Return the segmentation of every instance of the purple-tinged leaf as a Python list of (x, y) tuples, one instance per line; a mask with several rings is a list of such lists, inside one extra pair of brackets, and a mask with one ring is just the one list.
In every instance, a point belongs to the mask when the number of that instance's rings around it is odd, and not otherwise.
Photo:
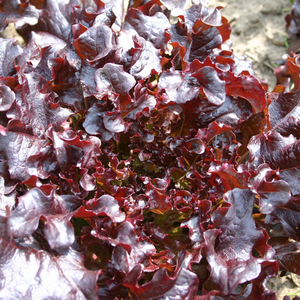
[(201, 90), (210, 102), (215, 105), (220, 105), (224, 103), (225, 101), (226, 96), (225, 91), (225, 82), (219, 78), (218, 74), (215, 69), (209, 66), (204, 66), (201, 68), (195, 73), (192, 76), (196, 78), (201, 86)]
[[(61, 108), (60, 105), (52, 103), (48, 94), (40, 93), (39, 87), (43, 79), (35, 71), (24, 75), (22, 84), (15, 88), (16, 98), (16, 104), (11, 108), (7, 114), (8, 118), (12, 119), (8, 126), (9, 130), (14, 131), (20, 131), (37, 137), (44, 138), (49, 125), (53, 123), (54, 129), (59, 130), (62, 123), (71, 115), (71, 111), (65, 108)], [(13, 128), (16, 121), (23, 125), (18, 124), (17, 128)]]
[(103, 124), (105, 128), (109, 131), (113, 133), (119, 133), (125, 131), (126, 128), (125, 123), (121, 115), (117, 112), (115, 113), (105, 114), (103, 118)]
[(69, 169), (73, 166), (81, 159), (83, 155), (83, 151), (82, 146), (79, 141), (79, 136), (77, 136), (73, 132), (69, 132), (71, 136), (68, 136), (68, 132), (60, 133), (55, 132), (50, 130), (49, 135), (53, 142), (53, 146), (55, 150), (57, 161), (61, 169)]
[[(79, 1), (75, 0), (58, 1), (56, 0), (47, 0), (45, 6), (40, 12), (40, 13), (37, 25), (31, 24), (29, 25), (34, 25), (32, 28), (24, 28), (24, 33), (26, 34), (30, 33), (26, 31), (41, 31), (50, 33), (67, 42), (69, 41), (71, 32), (71, 26), (70, 22), (72, 9), (72, 5), (79, 4)], [(22, 27), (17, 24), (17, 28)]]
[(60, 104), (67, 105), (73, 107), (78, 110), (82, 109), (83, 105), (83, 94), (82, 87), (81, 83), (77, 80), (77, 68), (73, 65), (71, 63), (65, 55), (61, 57), (50, 58), (48, 61), (48, 65), (51, 71), (52, 75), (52, 82), (51, 87), (54, 92), (58, 95), (58, 99)]
[(284, 245), (277, 247), (276, 248), (276, 253), (274, 258), (277, 260), (281, 269), (284, 270), (300, 275), (299, 267), (300, 261), (300, 256), (299, 252), (300, 248), (300, 243), (298, 242), (291, 242), (293, 243), (288, 243)]
[(26, 164), (26, 169), (29, 174), (32, 175), (36, 176), (42, 179), (44, 179), (48, 178), (51, 174), (55, 174), (59, 169), (59, 163), (58, 165), (56, 154), (52, 146), (48, 145), (40, 149), (36, 154), (32, 155), (27, 159)]
[(65, 248), (73, 244), (75, 240), (74, 230), (73, 226), (70, 221), (71, 217), (72, 217), (73, 213), (69, 214), (59, 215), (51, 215), (45, 216), (45, 225), (43, 231), (51, 249), (57, 250)]
[(257, 277), (261, 270), (260, 264), (258, 260), (252, 256), (252, 250), (256, 242), (261, 236), (261, 232), (257, 229), (252, 216), (252, 211), (254, 203), (254, 194), (248, 189), (240, 189), (236, 188), (224, 194), (224, 199), (230, 204), (229, 208), (222, 207), (213, 212), (212, 216), (213, 226), (216, 229), (211, 229), (204, 232), (204, 237), (207, 247), (207, 252), (206, 259), (208, 260), (211, 270), (210, 279), (223, 294), (233, 293), (236, 287), (240, 284), (251, 280)]
[(277, 293), (266, 288), (266, 284), (268, 280), (272, 277), (277, 277), (278, 275), (279, 267), (278, 262), (274, 261), (265, 261), (261, 263), (261, 273), (256, 279), (252, 280), (252, 287), (250, 295), (243, 299), (248, 300), (255, 300), (259, 299), (264, 300), (275, 300), (277, 299), (276, 294)]
[(134, 267), (130, 264), (131, 262), (128, 251), (120, 244), (119, 244), (113, 249), (112, 254), (112, 263), (114, 267), (116, 270), (125, 274), (128, 274), (130, 270)]
[(200, 139), (207, 145), (214, 137), (230, 130), (233, 129), (231, 126), (220, 123), (212, 122), (210, 123), (209, 123), (208, 127), (203, 129), (199, 129), (195, 137)]
[[(279, 207), (274, 211), (270, 214), (266, 216), (265, 223), (274, 225), (276, 224), (280, 224), (280, 230), (274, 234), (280, 234), (280, 236), (291, 237), (296, 240), (299, 239), (300, 233), (300, 218), (299, 220), (300, 213), (299, 211), (288, 208), (283, 207)], [(276, 230), (272, 230), (273, 232)]]
[(0, 268), (3, 279), (3, 286), (0, 291), (0, 297), (6, 299), (15, 299), (19, 298), (30, 299), (44, 299), (48, 298), (59, 299), (82, 300), (87, 299), (92, 300), (96, 299), (97, 292), (96, 281), (100, 271), (91, 271), (86, 269), (83, 264), (82, 259), (79, 259), (75, 254), (59, 257), (55, 257), (44, 251), (38, 251), (31, 249), (24, 250), (6, 241), (1, 238), (0, 243)]
[(152, 73), (156, 72), (157, 73), (161, 73), (162, 70), (160, 53), (159, 49), (156, 49), (152, 43), (146, 40), (145, 41), (141, 38), (138, 40), (140, 49), (135, 52), (132, 57), (132, 65), (130, 69), (130, 74), (134, 76), (136, 80), (146, 79), (146, 78), (150, 77)]
[(16, 62), (17, 66), (20, 66), (22, 73), (30, 73), (31, 70), (39, 74), (45, 80), (51, 80), (51, 71), (48, 65), (48, 60), (55, 57), (59, 56), (59, 52), (65, 48), (67, 44), (62, 40), (51, 34), (44, 32), (32, 32), (30, 39), (26, 46), (23, 49), (23, 53), (19, 56), (17, 58)]
[(242, 170), (242, 168), (235, 169), (234, 166), (226, 163), (219, 166), (211, 166), (208, 171), (208, 172), (219, 176), (222, 182), (224, 192), (231, 190), (235, 188), (245, 189), (248, 188), (248, 181), (250, 176), (249, 172)]
[(133, 76), (123, 71), (123, 67), (120, 65), (110, 63), (106, 63), (104, 67), (97, 70), (95, 74), (96, 89), (99, 93), (112, 91), (118, 94), (127, 94), (130, 90), (136, 83), (136, 82)]
[(189, 237), (192, 242), (197, 243), (201, 243), (204, 241), (203, 234), (204, 230), (201, 224), (205, 222), (210, 222), (209, 213), (211, 209), (211, 202), (208, 200), (204, 200), (200, 202), (200, 205), (201, 211), (196, 213), (196, 212), (192, 214), (190, 218), (186, 221), (182, 222), (181, 227), (187, 227), (189, 230)]
[(155, 47), (164, 51), (166, 48), (167, 41), (170, 39), (170, 34), (166, 32), (171, 27), (169, 22), (166, 16), (162, 12), (158, 12), (152, 16), (148, 16), (144, 14), (140, 9), (131, 8), (128, 12), (126, 17), (126, 21), (135, 29), (140, 36), (153, 43)]
[(248, 145), (249, 153), (250, 154), (249, 161), (252, 168), (257, 168), (260, 164), (267, 163), (273, 170), (280, 169), (280, 178), (288, 183), (290, 187), (292, 194), (296, 195), (300, 193), (299, 184), (298, 185), (297, 175), (300, 174), (300, 162), (299, 158), (300, 144), (299, 139), (298, 142), (292, 134), (288, 137), (282, 137), (279, 133), (273, 132), (265, 134), (260, 134), (253, 137), (250, 141)]
[(259, 82), (255, 77), (242, 75), (236, 77), (233, 73), (229, 72), (221, 79), (225, 80), (225, 85), (226, 93), (229, 95), (246, 99), (253, 107), (255, 113), (259, 113), (265, 109), (266, 105), (265, 91), (262, 86)]
[(33, 188), (24, 195), (18, 198), (18, 203), (17, 207), (13, 210), (9, 219), (9, 223), (14, 237), (25, 237), (30, 235), (37, 229), (40, 217), (43, 215), (50, 215), (63, 214), (68, 213), (67, 207), (61, 198), (55, 197), (53, 192), (48, 196), (46, 195), (37, 188)]
[(273, 212), (278, 206), (283, 206), (290, 200), (291, 196), (291, 191), (289, 185), (284, 180), (279, 180), (279, 173), (273, 170), (266, 164), (261, 164), (257, 170), (257, 176), (253, 177), (251, 181), (253, 189), (258, 193), (259, 197), (259, 204), (260, 212), (264, 214), (269, 214)]
[(88, 111), (86, 115), (85, 121), (83, 123), (83, 127), (85, 128), (86, 132), (92, 135), (96, 135), (100, 134), (104, 141), (108, 141), (113, 138), (118, 139), (117, 134), (121, 132), (126, 131), (128, 127), (128, 124), (124, 122), (120, 112), (117, 110), (111, 113), (107, 112), (106, 107), (98, 104), (94, 104)]
[(128, 97), (120, 97), (120, 104), (122, 113), (126, 119), (131, 120), (131, 119), (136, 120), (139, 113), (141, 113), (144, 109), (148, 109), (151, 112), (155, 107), (157, 103), (157, 99), (152, 95), (149, 92), (147, 88), (142, 85), (142, 84), (139, 83), (135, 86), (134, 91), (134, 97), (133, 99)]
[(175, 102), (179, 104), (184, 103), (198, 97), (200, 88), (194, 80), (180, 71), (174, 71), (168, 70), (163, 72), (160, 78), (159, 77), (158, 87), (160, 90), (165, 89), (166, 93), (170, 100)]
[(112, 49), (112, 32), (110, 28), (104, 25), (96, 24), (88, 29), (77, 38), (73, 42), (74, 45), (78, 54), (82, 59), (87, 59), (88, 63), (93, 64), (102, 58), (108, 55), (108, 54)]
[[(285, 80), (291, 77), (294, 83), (294, 88), (292, 92), (275, 94), (275, 99), (273, 99), (268, 108), (269, 109), (270, 121), (271, 129), (280, 133), (285, 136), (292, 134), (297, 138), (300, 137), (299, 133), (300, 123), (299, 115), (300, 105), (299, 107), (300, 100), (299, 96), (300, 94), (299, 87), (300, 89), (299, 75), (300, 71), (299, 64), (299, 57), (298, 55), (292, 58), (288, 58), (284, 67), (284, 70), (282, 75)], [(270, 96), (272, 97), (272, 93)]]
[[(290, 37), (298, 39), (298, 35), (300, 28), (300, 23), (299, 19), (300, 15), (300, 10), (299, 3), (298, 1), (294, 1), (292, 7), (291, 13), (286, 16), (286, 22), (287, 20), (286, 28), (287, 26), (287, 31)], [(295, 51), (293, 52), (297, 52), (299, 51)]]
[[(0, 38), (0, 74), (4, 76), (5, 77), (7, 77), (11, 75), (15, 72), (14, 67), (14, 62), (17, 57), (23, 53), (22, 49), (16, 42), (13, 38), (9, 39), (6, 39)], [(0, 19), (1, 17), (1, 11), (0, 13)]]
[(190, 62), (196, 59), (201, 60), (199, 61), (204, 61), (206, 57), (212, 53), (213, 49), (220, 47), (223, 41), (221, 35), (216, 27), (206, 24), (200, 20), (198, 20), (193, 27), (192, 40), (189, 57)]
[(169, 200), (169, 198), (168, 196), (153, 189), (146, 192), (146, 194), (149, 198), (149, 202), (148, 200), (149, 205), (149, 209), (154, 212), (158, 214), (163, 214), (168, 211), (172, 208), (172, 206)]
[(0, 111), (6, 111), (10, 109), (15, 99), (15, 94), (8, 86), (0, 84), (0, 97), (1, 101), (0, 106)]
[[(166, 269), (165, 268), (161, 268), (156, 272), (155, 273), (151, 281), (141, 286), (137, 285), (137, 283), (135, 282), (130, 282), (128, 279), (132, 277), (134, 275), (129, 274), (127, 278), (125, 280), (123, 285), (128, 286), (137, 297), (142, 300), (151, 299), (161, 299), (161, 297), (173, 287), (175, 279), (169, 277)], [(135, 267), (132, 271), (132, 272), (136, 272), (137, 267)], [(137, 281), (138, 278), (134, 279)]]
[(86, 202), (86, 208), (82, 206), (76, 213), (74, 216), (84, 218), (94, 216), (107, 216), (111, 218), (113, 222), (120, 223), (124, 221), (126, 217), (125, 213), (120, 210), (120, 207), (117, 200), (113, 197), (109, 195), (102, 195), (100, 198), (96, 199), (92, 199)]
[(35, 25), (38, 21), (39, 15), (39, 11), (28, 1), (25, 2), (20, 0), (4, 0), (1, 2), (0, 19), (0, 31), (3, 31), (8, 23), (14, 22), (17, 28), (24, 26), (26, 24)]
[(183, 15), (184, 15), (185, 24), (187, 25), (189, 29), (192, 29), (194, 25), (198, 20), (202, 20), (202, 22), (208, 25), (214, 26), (218, 26), (217, 27), (222, 25), (222, 17), (220, 12), (216, 7), (215, 9), (209, 8), (201, 4), (197, 4), (199, 5), (194, 5), (185, 11)]
[(26, 167), (26, 163), (29, 157), (39, 152), (41, 148), (45, 146), (45, 141), (25, 134), (19, 133), (8, 132), (7, 136), (0, 135), (0, 149), (4, 156), (0, 158), (7, 160), (8, 170), (11, 178), (19, 181), (23, 181), (27, 180), (30, 176), (27, 172)]
[(161, 300), (177, 299), (180, 300), (192, 300), (196, 294), (197, 293), (199, 281), (197, 275), (189, 270), (183, 267), (180, 271), (172, 288), (165, 293), (162, 297), (156, 299)]
[[(279, 134), (275, 132), (271, 132), (267, 133), (264, 133), (253, 136), (248, 145), (249, 152), (250, 158), (249, 156), (249, 161), (254, 168), (256, 168), (261, 164), (268, 163), (272, 169), (277, 169), (280, 164), (280, 160), (283, 155), (283, 150), (291, 146), (295, 143), (295, 137), (291, 136), (287, 137), (283, 137)], [(290, 166), (295, 166), (294, 162), (291, 162)], [(288, 158), (287, 161), (291, 161)]]

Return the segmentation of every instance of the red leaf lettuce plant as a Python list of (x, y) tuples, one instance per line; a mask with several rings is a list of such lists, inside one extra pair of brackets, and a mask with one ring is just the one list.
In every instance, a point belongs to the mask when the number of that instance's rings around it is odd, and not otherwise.
[[(221, 16), (219, 9), (209, 9), (199, 0), (186, 10), (186, 2), (172, 0), (130, 1), (126, 7), (122, 1), (78, 0), (3, 0), (0, 4), (1, 30), (12, 21), (27, 43), (22, 49), (11, 39), (0, 39), (0, 88), (1, 94), (0, 117), (0, 299), (145, 299), (149, 300), (276, 299), (276, 293), (265, 288), (267, 280), (282, 270), (300, 273), (300, 208), (299, 79), (300, 69), (297, 55), (288, 59), (277, 75), (285, 80), (272, 93), (266, 94), (266, 87), (255, 77), (250, 63), (236, 58), (232, 52), (221, 47), (230, 37), (230, 27), (226, 18)], [(294, 89), (289, 91), (289, 78), (294, 80)]]

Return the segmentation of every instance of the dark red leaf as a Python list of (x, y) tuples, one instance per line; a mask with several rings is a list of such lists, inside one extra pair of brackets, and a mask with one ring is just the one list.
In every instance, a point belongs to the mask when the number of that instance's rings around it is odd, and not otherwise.
[(225, 192), (229, 190), (233, 190), (235, 188), (245, 189), (248, 188), (248, 183), (250, 175), (248, 172), (241, 169), (235, 170), (234, 165), (224, 164), (221, 166), (212, 166), (208, 171), (213, 174), (217, 174), (220, 178), (222, 182), (223, 186)]
[(282, 137), (279, 133), (271, 132), (267, 134), (260, 134), (256, 136), (251, 139), (248, 145), (250, 156), (249, 160), (252, 166), (258, 167), (259, 164), (268, 163), (273, 170), (280, 169), (280, 178), (288, 183), (290, 187), (292, 194), (295, 195), (300, 193), (299, 186), (295, 180), (295, 176), (300, 172), (299, 169), (300, 165), (299, 156), (300, 145), (299, 141), (296, 141), (294, 136), (290, 135), (289, 137)]
[(110, 28), (104, 25), (100, 24), (96, 24), (88, 29), (77, 38), (73, 42), (79, 56), (83, 59), (87, 59), (88, 62), (92, 64), (96, 62), (100, 59), (106, 56), (111, 51), (112, 47), (112, 32)]
[(252, 216), (252, 212), (254, 201), (254, 194), (248, 189), (240, 189), (236, 188), (228, 192), (224, 195), (224, 199), (230, 204), (230, 208), (219, 208), (212, 214), (212, 218), (214, 229), (208, 230), (204, 232), (204, 236), (207, 247), (207, 251), (206, 258), (211, 268), (210, 279), (223, 294), (233, 293), (238, 284), (249, 281), (257, 277), (261, 270), (260, 262), (252, 256), (252, 249), (256, 242), (261, 237), (261, 232), (257, 229)]
[(3, 31), (4, 29), (9, 23), (14, 22), (17, 28), (20, 28), (26, 24), (33, 25), (37, 23), (39, 16), (39, 11), (28, 1), (23, 2), (19, 0), (5, 0), (1, 2), (0, 17), (0, 31)]
[(260, 200), (259, 205), (261, 213), (266, 214), (272, 213), (278, 206), (283, 206), (289, 201), (291, 197), (291, 193), (289, 185), (283, 180), (279, 180), (279, 174), (275, 171), (270, 168), (267, 164), (261, 164), (257, 170), (257, 175), (251, 180), (254, 190), (258, 193)]
[(153, 43), (155, 47), (162, 50), (166, 50), (166, 43), (170, 38), (170, 34), (166, 32), (171, 27), (169, 22), (166, 16), (162, 12), (158, 12), (152, 16), (148, 16), (144, 15), (142, 11), (138, 9), (132, 8), (127, 12), (126, 21), (136, 30), (138, 34), (147, 40)]
[[(15, 72), (14, 65), (15, 67), (14, 62), (17, 57), (22, 54), (23, 50), (22, 49), (16, 42), (14, 39), (6, 39), (0, 38), (0, 49), (1, 53), (0, 62), (0, 74), (6, 77), (13, 75)], [(3, 15), (0, 11), (0, 16)], [(3, 24), (2, 21), (1, 24)]]
[(128, 93), (131, 88), (136, 84), (134, 77), (127, 73), (123, 71), (123, 67), (122, 66), (110, 63), (106, 63), (104, 67), (97, 70), (95, 76), (96, 88), (97, 92), (101, 93), (105, 91), (112, 91), (118, 94), (124, 94)]
[(109, 216), (112, 220), (113, 222), (120, 223), (124, 221), (126, 217), (125, 213), (120, 210), (120, 207), (117, 200), (113, 197), (109, 195), (104, 195), (97, 199), (92, 199), (86, 202), (86, 208), (82, 206), (76, 213), (74, 216), (77, 217), (82, 218), (86, 218), (94, 216)]
[[(19, 297), (32, 299), (47, 298), (57, 298), (61, 299), (66, 298), (74, 300), (87, 299), (92, 300), (96, 299), (97, 292), (97, 288), (96, 284), (99, 271), (91, 271), (85, 268), (81, 257), (77, 254), (71, 252), (66, 255), (55, 257), (44, 251), (37, 251), (33, 249), (25, 249), (19, 248), (13, 244), (8, 242), (1, 238), (0, 244), (1, 272), (4, 277), (3, 287), (0, 292), (0, 297), (5, 298), (9, 297), (17, 298)], [(15, 274), (12, 277), (12, 268)], [(18, 283), (16, 286), (16, 280)]]
[(242, 75), (235, 77), (233, 73), (229, 72), (225, 75), (226, 77), (224, 79), (226, 84), (225, 85), (226, 93), (229, 95), (240, 97), (245, 99), (251, 104), (253, 108), (255, 113), (259, 113), (259, 112), (263, 111), (266, 105), (265, 91), (257, 79), (253, 77), (249, 76)]
[(196, 84), (192, 78), (180, 71), (174, 71), (168, 70), (162, 74), (159, 80), (158, 85), (159, 89), (164, 89), (169, 99), (170, 100), (180, 104), (180, 103), (184, 103), (193, 99), (197, 97), (199, 94), (200, 87)]

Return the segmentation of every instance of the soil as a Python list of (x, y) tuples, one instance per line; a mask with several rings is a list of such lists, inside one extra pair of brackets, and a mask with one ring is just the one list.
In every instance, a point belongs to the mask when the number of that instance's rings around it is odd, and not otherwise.
[[(257, 77), (266, 80), (269, 86), (269, 91), (272, 91), (277, 82), (274, 73), (274, 69), (282, 63), (283, 57), (288, 51), (288, 37), (285, 27), (285, 16), (290, 12), (291, 4), (289, 0), (210, 0), (208, 6), (214, 8), (218, 6), (224, 7), (221, 11), (222, 15), (227, 18), (232, 28), (232, 32), (229, 47), (233, 49), (235, 56), (242, 57), (252, 62)], [(291, 299), (296, 295), (300, 296), (300, 276), (293, 274), (289, 274), (282, 276), (278, 273), (278, 277), (269, 279), (267, 283), (267, 287), (272, 290), (277, 292), (277, 299), (281, 300), (286, 295), (290, 295)], [(24, 41), (16, 32), (13, 24), (10, 24), (1, 34), (2, 37), (14, 37), (21, 46), (24, 46)]]

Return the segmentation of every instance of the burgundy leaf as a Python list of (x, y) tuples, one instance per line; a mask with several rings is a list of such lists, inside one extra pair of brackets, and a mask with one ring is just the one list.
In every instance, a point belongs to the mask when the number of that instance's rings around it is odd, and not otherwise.
[(172, 206), (169, 201), (169, 197), (166, 195), (157, 191), (152, 189), (147, 192), (146, 193), (146, 194), (149, 198), (149, 209), (154, 212), (159, 214), (163, 214), (164, 213), (172, 208)]
[[(284, 136), (288, 136), (289, 134), (293, 134), (297, 138), (299, 138), (299, 125), (300, 127), (299, 113), (298, 113), (300, 101), (299, 94), (299, 90), (294, 92), (286, 93), (280, 93), (270, 104), (269, 109), (270, 119), (270, 123), (272, 130), (280, 133)], [(297, 72), (297, 78), (300, 71)]]
[[(71, 30), (70, 18), (71, 18), (72, 5), (79, 3), (75, 0), (60, 1), (54, 0), (49, 0), (45, 1), (46, 4), (40, 12), (38, 19), (38, 24), (36, 21), (31, 23), (30, 25), (35, 25), (31, 28), (22, 28), (25, 35), (28, 35), (29, 31), (42, 31), (50, 33), (67, 42), (69, 41)], [(16, 28), (21, 27), (20, 25)]]
[(0, 85), (0, 96), (2, 100), (0, 106), (0, 111), (6, 111), (10, 109), (15, 99), (15, 95), (14, 93), (8, 86), (4, 85)]
[[(16, 42), (14, 39), (5, 39), (1, 38), (0, 41), (0, 50), (1, 54), (0, 59), (0, 74), (4, 76), (5, 77), (12, 75), (15, 73), (14, 66), (14, 62), (17, 57), (22, 54), (23, 50), (22, 49)], [(0, 16), (4, 14), (0, 13)]]
[(157, 103), (157, 101), (155, 97), (149, 93), (148, 89), (141, 84), (138, 83), (135, 87), (134, 90), (134, 98), (120, 97), (120, 103), (122, 110), (122, 111), (125, 115), (126, 119), (132, 119), (136, 120), (137, 117), (139, 113), (140, 113), (145, 109), (149, 109), (147, 110), (152, 111)]
[(291, 196), (290, 187), (286, 182), (282, 180), (278, 180), (279, 174), (275, 171), (270, 168), (267, 164), (261, 164), (257, 170), (257, 174), (252, 180), (252, 185), (254, 189), (258, 194), (260, 199), (259, 208), (260, 206), (260, 212), (264, 214), (268, 214), (273, 212), (278, 206), (283, 206), (290, 200)]
[[(96, 299), (96, 283), (99, 271), (90, 271), (85, 268), (81, 259), (74, 254), (60, 257), (55, 257), (44, 251), (38, 251), (31, 249), (22, 249), (6, 241), (1, 238), (0, 245), (0, 269), (3, 276), (3, 287), (0, 292), (0, 297), (5, 298), (16, 298), (21, 297), (29, 299), (53, 298), (62, 299), (66, 298), (74, 300), (88, 299), (92, 300)], [(17, 280), (18, 285), (14, 284)]]
[(168, 70), (161, 74), (158, 84), (158, 89), (164, 89), (170, 100), (180, 104), (180, 103), (184, 103), (191, 100), (195, 98), (199, 95), (199, 91), (200, 87), (194, 82), (193, 78), (190, 77), (179, 71), (172, 71)]
[(225, 82), (225, 88), (228, 95), (240, 97), (246, 99), (252, 106), (256, 114), (263, 111), (266, 105), (265, 91), (257, 79), (253, 77), (249, 76), (241, 75), (236, 78), (232, 72), (228, 72), (224, 78)]
[(48, 61), (48, 65), (51, 71), (52, 84), (51, 87), (54, 92), (58, 95), (58, 99), (61, 104), (70, 106), (75, 107), (78, 111), (83, 107), (82, 94), (83, 94), (82, 87), (80, 83), (77, 79), (77, 70), (76, 66), (72, 65), (71, 63), (65, 55), (61, 57), (50, 58)]
[(152, 43), (146, 40), (144, 42), (140, 37), (139, 42), (142, 45), (139, 45), (140, 49), (133, 54), (132, 59), (133, 63), (130, 69), (130, 74), (134, 76), (136, 80), (144, 79), (149, 77), (153, 73), (161, 73), (162, 69), (161, 62), (160, 51), (154, 47)]
[(170, 34), (167, 33), (167, 31), (170, 27), (170, 23), (164, 14), (160, 12), (158, 12), (152, 16), (148, 16), (144, 15), (142, 11), (138, 9), (132, 8), (127, 12), (126, 21), (136, 30), (138, 34), (147, 40), (153, 43), (155, 47), (162, 50), (166, 50), (166, 43), (170, 38)]
[(274, 257), (278, 262), (281, 269), (284, 270), (300, 275), (299, 268), (298, 269), (300, 262), (300, 258), (299, 254), (300, 246), (299, 242), (292, 242), (277, 248), (276, 251), (275, 257)]
[(112, 253), (112, 263), (115, 269), (123, 273), (128, 274), (129, 272), (133, 267), (131, 264), (131, 260), (130, 259), (129, 254), (124, 247), (123, 248), (121, 244), (118, 244), (114, 249)]
[(36, 154), (40, 151), (41, 147), (45, 147), (45, 140), (42, 140), (35, 137), (20, 133), (8, 132), (7, 136), (0, 135), (1, 145), (1, 152), (6, 155), (1, 158), (6, 160), (8, 165), (8, 170), (11, 178), (19, 181), (23, 181), (27, 180), (30, 176), (27, 171), (26, 167), (26, 163), (29, 157)]
[(120, 207), (117, 200), (113, 197), (109, 195), (104, 195), (97, 199), (92, 199), (86, 202), (86, 208), (82, 207), (78, 210), (80, 211), (76, 212), (75, 217), (81, 217), (81, 218), (93, 216), (109, 216), (112, 220), (114, 222), (119, 223), (124, 221), (126, 217), (125, 213), (120, 210)]
[(13, 210), (9, 219), (9, 224), (11, 224), (11, 231), (15, 237), (25, 237), (30, 235), (37, 229), (39, 222), (40, 217), (43, 215), (51, 215), (64, 214), (68, 212), (67, 208), (65, 204), (61, 198), (56, 198), (52, 192), (49, 196), (46, 195), (37, 188), (33, 188), (24, 195), (18, 198), (18, 203), (17, 207)]
[[(0, 154), (0, 299), (57, 299), (92, 300), (143, 299), (147, 300), (276, 299), (276, 294), (266, 288), (267, 280), (282, 270), (299, 273), (300, 151), (298, 107), (300, 86), (299, 54), (292, 54), (275, 72), (279, 83), (271, 93), (265, 93), (267, 85), (256, 77), (251, 63), (239, 58), (223, 43), (230, 38), (230, 23), (221, 14), (221, 8), (206, 8), (208, 1), (149, 0), (11, 0), (0, 0), (0, 19), (3, 29), (10, 22), (14, 23), (25, 44), (22, 49), (11, 39), (0, 39)], [(298, 35), (298, 1), (287, 19), (289, 32)]]
[(195, 273), (192, 272), (185, 268), (182, 268), (179, 273), (176, 279), (174, 286), (163, 296), (157, 299), (163, 300), (174, 299), (183, 299), (187, 300), (191, 299), (192, 300), (196, 294), (198, 287), (198, 278)]
[(277, 299), (276, 294), (277, 293), (266, 288), (266, 284), (270, 277), (274, 277), (278, 276), (278, 273), (279, 267), (277, 262), (265, 261), (261, 264), (261, 266), (262, 270), (260, 274), (256, 279), (252, 280), (252, 289), (250, 295), (249, 295), (244, 299), (249, 300), (257, 300), (255, 299), (259, 298), (262, 300), (273, 300)]
[[(16, 102), (15, 106), (11, 108), (7, 114), (8, 118), (22, 123), (22, 128), (17, 128), (16, 131), (20, 131), (24, 133), (31, 134), (38, 137), (44, 138), (49, 125), (53, 123), (54, 129), (59, 130), (62, 123), (71, 115), (71, 111), (51, 102), (49, 95), (40, 92), (39, 88), (42, 78), (35, 71), (27, 74), (23, 76), (24, 83), (20, 85), (16, 88)], [(10, 131), (15, 131), (11, 121), (8, 127), (12, 130)]]
[(211, 53), (213, 49), (217, 48), (223, 43), (222, 37), (217, 28), (213, 26), (206, 24), (202, 21), (198, 20), (193, 27), (192, 40), (190, 51), (189, 60), (190, 62), (196, 59), (201, 60), (199, 61), (204, 61), (207, 56)]
[(203, 129), (199, 129), (195, 137), (201, 139), (206, 145), (216, 136), (225, 132), (226, 132), (233, 128), (232, 127), (221, 123), (220, 123), (213, 122), (209, 123), (208, 127)]
[(112, 47), (112, 32), (110, 28), (104, 25), (96, 24), (88, 29), (77, 38), (73, 42), (78, 54), (82, 59), (86, 59), (90, 63), (95, 63), (100, 59), (106, 56), (111, 51)]
[(106, 91), (113, 91), (119, 94), (124, 94), (128, 93), (130, 89), (134, 86), (136, 82), (133, 76), (123, 71), (123, 67), (122, 66), (110, 63), (106, 63), (104, 67), (97, 70), (95, 74), (96, 90), (100, 93)]
[(56, 216), (49, 215), (45, 217), (44, 233), (49, 245), (53, 249), (62, 249), (67, 247), (73, 244), (75, 240), (74, 230), (73, 226), (70, 221), (73, 214), (58, 215), (54, 215)]
[(94, 135), (102, 134), (100, 135), (104, 141), (108, 141), (113, 137), (117, 138), (117, 134), (124, 131), (128, 130), (128, 124), (124, 122), (124, 121), (118, 109), (111, 113), (107, 112), (105, 107), (98, 104), (94, 104), (88, 111), (83, 126), (88, 133)]
[(299, 156), (300, 144), (298, 140), (297, 142), (292, 134), (288, 137), (282, 137), (279, 133), (271, 132), (267, 134), (260, 134), (256, 136), (251, 139), (248, 145), (248, 150), (249, 148), (251, 166), (256, 167), (260, 164), (268, 163), (270, 167), (275, 171), (278, 167), (280, 171), (280, 178), (288, 183), (290, 187), (292, 194), (295, 195), (300, 193), (299, 186), (295, 178), (300, 171), (299, 169), (300, 165)]
[(160, 297), (173, 287), (175, 279), (169, 277), (165, 268), (162, 268), (157, 271), (154, 275), (152, 279), (149, 283), (147, 283), (140, 287), (135, 283), (135, 284), (128, 282), (130, 280), (125, 280), (124, 285), (129, 287), (136, 295), (139, 299), (165, 299)]
[(208, 172), (212, 173), (213, 174), (217, 174), (220, 178), (222, 182), (223, 186), (225, 192), (229, 190), (233, 190), (234, 188), (238, 188), (243, 189), (248, 188), (248, 182), (250, 175), (247, 171), (243, 171), (242, 169), (234, 170), (236, 169), (232, 165), (226, 164), (221, 165), (223, 166), (216, 166), (218, 167), (213, 166), (209, 168)]
[(281, 229), (278, 234), (282, 236), (291, 237), (295, 239), (297, 239), (300, 234), (299, 223), (299, 211), (287, 208), (281, 207), (273, 211), (272, 214), (266, 216), (266, 221), (265, 219), (266, 224), (278, 224), (282, 225), (278, 227)]
[(59, 55), (59, 52), (63, 50), (66, 46), (66, 42), (62, 40), (51, 34), (44, 32), (32, 32), (30, 39), (26, 46), (23, 48), (23, 52), (17, 59), (17, 65), (20, 66), (22, 71), (28, 73), (32, 70), (46, 80), (51, 80), (51, 71), (48, 65), (48, 60), (55, 57)]
[(39, 12), (29, 1), (23, 2), (19, 0), (5, 0), (1, 2), (0, 23), (0, 31), (3, 31), (4, 29), (9, 23), (14, 22), (17, 28), (21, 27), (26, 24), (33, 25), (37, 23), (39, 16)]
[(261, 269), (259, 261), (252, 256), (252, 248), (261, 235), (260, 231), (257, 229), (252, 216), (252, 212), (254, 201), (254, 194), (248, 189), (240, 189), (237, 188), (224, 194), (224, 198), (231, 206), (228, 208), (218, 208), (212, 215), (212, 219), (215, 229), (208, 230), (204, 232), (204, 236), (207, 247), (207, 259), (211, 268), (211, 272), (210, 279), (224, 294), (233, 293), (234, 289), (241, 283), (246, 282), (255, 278), (259, 275)]
[(215, 9), (209, 8), (201, 4), (197, 4), (199, 5), (194, 5), (187, 9), (184, 13), (185, 22), (190, 29), (194, 27), (193, 26), (197, 20), (201, 19), (205, 24), (215, 26), (221, 26), (222, 24), (222, 17), (219, 10), (216, 7)]

